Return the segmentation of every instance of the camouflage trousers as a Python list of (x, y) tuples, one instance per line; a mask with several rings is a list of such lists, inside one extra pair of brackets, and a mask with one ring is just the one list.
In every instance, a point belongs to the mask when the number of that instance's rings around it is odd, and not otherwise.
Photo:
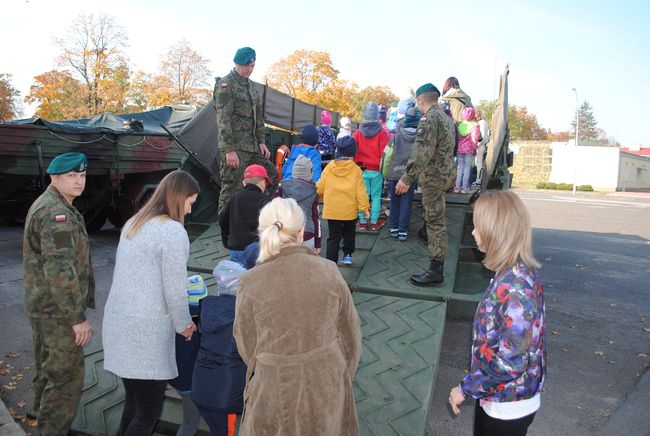
[(38, 417), (38, 430), (41, 435), (66, 435), (75, 416), (80, 400), (84, 374), (84, 366), (83, 349), (74, 344), (74, 333), (71, 326), (57, 319), (42, 319), (30, 318), (33, 335), (35, 366), (35, 375), (33, 380), (34, 402), (34, 411)]
[(423, 215), (426, 225), (428, 241), (428, 249), (431, 259), (438, 259), (446, 257), (448, 247), (448, 239), (445, 218), (445, 190), (439, 186), (433, 186), (425, 179), (421, 177), (420, 182), (424, 215)]
[(227, 203), (234, 193), (242, 189), (243, 172), (247, 166), (254, 164), (262, 165), (266, 170), (269, 178), (273, 183), (272, 187), (267, 188), (267, 193), (274, 193), (278, 186), (278, 173), (276, 168), (270, 160), (265, 159), (260, 152), (237, 151), (240, 162), (239, 168), (235, 169), (228, 167), (225, 155), (226, 153), (220, 150), (220, 182), (221, 186), (220, 190), (218, 211), (220, 212), (223, 206)]

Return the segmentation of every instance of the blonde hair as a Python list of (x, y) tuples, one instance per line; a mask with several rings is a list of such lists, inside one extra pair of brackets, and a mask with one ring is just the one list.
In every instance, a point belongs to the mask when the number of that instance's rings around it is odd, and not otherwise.
[(292, 243), (300, 243), (300, 232), (304, 227), (305, 219), (303, 211), (294, 199), (290, 198), (276, 198), (261, 209), (259, 216), (259, 224), (258, 228), (260, 243), (260, 251), (258, 259), (258, 263), (264, 262), (267, 259), (277, 254), (284, 245)]
[(154, 218), (162, 216), (166, 216), (184, 225), (185, 209), (185, 200), (194, 194), (198, 194), (200, 190), (197, 182), (190, 174), (181, 170), (175, 170), (166, 175), (157, 186), (152, 196), (140, 210), (132, 217), (124, 228), (126, 238), (131, 239), (136, 235), (145, 223)]
[(473, 220), (474, 226), (479, 232), (481, 241), (481, 249), (487, 254), (483, 263), (489, 270), (498, 271), (512, 267), (521, 262), (529, 268), (539, 268), (540, 264), (534, 257), (532, 251), (532, 231), (528, 212), (522, 201), (514, 192), (507, 190), (501, 191), (485, 191), (476, 202), (474, 206)]

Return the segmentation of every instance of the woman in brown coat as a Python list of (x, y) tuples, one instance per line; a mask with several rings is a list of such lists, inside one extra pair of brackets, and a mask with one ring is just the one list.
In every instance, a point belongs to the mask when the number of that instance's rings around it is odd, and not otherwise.
[(236, 306), (234, 333), (240, 355), (248, 366), (247, 383), (244, 395), (245, 407), (239, 435), (355, 435), (359, 434), (352, 384), (360, 358), (361, 342), (359, 319), (347, 286), (334, 263), (315, 255), (311, 249), (301, 246), (305, 217), (294, 199), (277, 198), (263, 208), (259, 216), (260, 250), (259, 265), (242, 275)]

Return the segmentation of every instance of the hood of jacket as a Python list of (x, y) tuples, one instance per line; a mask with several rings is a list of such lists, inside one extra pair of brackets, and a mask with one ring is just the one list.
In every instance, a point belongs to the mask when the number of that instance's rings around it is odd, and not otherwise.
[(410, 127), (398, 126), (398, 130), (399, 132), (404, 138), (407, 142), (414, 143), (417, 132), (417, 128), (415, 127)]
[(337, 177), (348, 177), (348, 176), (353, 168), (359, 166), (351, 159), (337, 159), (334, 161), (337, 165), (332, 165), (331, 173)]
[(281, 187), (284, 198), (288, 197), (293, 198), (299, 203), (304, 200), (314, 196), (316, 192), (316, 188), (313, 184), (301, 179), (295, 179), (291, 179), (282, 182)]
[(470, 97), (461, 89), (459, 88), (451, 88), (442, 96), (442, 100), (443, 99), (455, 98), (463, 101), (466, 103), (471, 101)]
[(369, 138), (376, 136), (382, 129), (382, 125), (378, 122), (370, 122), (366, 123), (362, 123), (359, 128), (360, 132), (364, 137)]

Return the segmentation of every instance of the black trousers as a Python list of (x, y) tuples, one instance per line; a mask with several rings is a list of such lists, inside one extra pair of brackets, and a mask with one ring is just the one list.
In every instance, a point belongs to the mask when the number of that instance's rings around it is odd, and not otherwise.
[(480, 405), (480, 401), (477, 399), (475, 408), (474, 431), (474, 436), (525, 436), (530, 425), (534, 419), (535, 413), (513, 420), (504, 420), (493, 418), (486, 414)]
[(120, 430), (119, 434), (125, 436), (138, 436), (151, 435), (155, 426), (161, 415), (163, 407), (165, 389), (167, 384), (167, 380), (150, 380), (128, 379), (122, 379), (125, 388), (126, 398), (120, 424)]
[(345, 255), (352, 254), (355, 250), (355, 236), (357, 219), (351, 220), (332, 220), (328, 219), (328, 226), (329, 234), (327, 239), (326, 258), (334, 262), (338, 262), (339, 253), (339, 249), (342, 239), (343, 241), (343, 251)]

